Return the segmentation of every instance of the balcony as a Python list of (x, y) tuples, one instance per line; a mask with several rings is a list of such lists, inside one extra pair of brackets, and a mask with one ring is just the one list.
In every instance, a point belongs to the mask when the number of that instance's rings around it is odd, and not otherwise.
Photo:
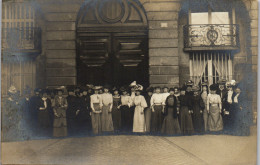
[(41, 28), (37, 28), (33, 27), (35, 28), (2, 28), (2, 50), (3, 56), (1, 57), (5, 59), (9, 59), (12, 57), (16, 57), (18, 56), (23, 58), (23, 59), (35, 57), (41, 53)]
[(239, 25), (235, 24), (205, 24), (203, 25), (186, 25), (183, 27), (184, 37), (184, 51), (194, 51), (199, 50), (197, 51), (208, 50), (238, 50), (239, 48)]

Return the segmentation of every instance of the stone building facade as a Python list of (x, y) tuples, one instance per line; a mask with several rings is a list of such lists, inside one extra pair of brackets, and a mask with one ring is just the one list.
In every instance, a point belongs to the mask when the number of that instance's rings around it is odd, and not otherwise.
[[(139, 81), (150, 82), (146, 85), (175, 86), (180, 86), (189, 79), (193, 79), (199, 83), (205, 79), (210, 79), (210, 83), (214, 83), (221, 78), (238, 80), (247, 79), (247, 86), (254, 86), (250, 100), (254, 102), (253, 107), (256, 111), (256, 95), (257, 81), (256, 82), (257, 70), (258, 4), (256, 0), (211, 1), (173, 0), (110, 0), (96, 1), (86, 0), (42, 0), (28, 1), (15, 0), (11, 1), (3, 1), (4, 10), (3, 8), (3, 18), (7, 15), (12, 5), (27, 4), (31, 6), (30, 12), (35, 11), (33, 18), (35, 22), (33, 25), (41, 29), (41, 36), (40, 51), (29, 56), (26, 56), (26, 49), (23, 58), (31, 61), (29, 65), (24, 59), (22, 63), (18, 61), (11, 70), (9, 65), (11, 56), (20, 56), (16, 53), (12, 53), (13, 49), (6, 51), (3, 45), (2, 50), (2, 92), (6, 92), (6, 90), (11, 84), (15, 84), (21, 91), (27, 84), (33, 88), (38, 87), (54, 87), (64, 85), (78, 85), (80, 72), (88, 74), (85, 70), (79, 67), (79, 63), (83, 61), (89, 66), (96, 66), (100, 62), (102, 58), (108, 57), (111, 52), (116, 53), (112, 50), (107, 54), (108, 49), (104, 49), (105, 53), (100, 56), (99, 62), (95, 61), (92, 56), (87, 54), (88, 57), (81, 59), (81, 39), (81, 35), (92, 35), (88, 33), (110, 33), (108, 38), (113, 38), (107, 43), (112, 45), (117, 41), (121, 43), (121, 47), (115, 50), (122, 53), (122, 57), (119, 61), (123, 66), (132, 67), (142, 65), (146, 67), (141, 67), (133, 72), (126, 72), (129, 76), (132, 73), (147, 73), (147, 76)], [(228, 24), (228, 30), (232, 31), (231, 40), (222, 43), (216, 44), (221, 32), (216, 34), (216, 30), (211, 32), (211, 43), (206, 42), (203, 46), (194, 46), (194, 39), (190, 32), (196, 28), (196, 24), (200, 24), (204, 21), (196, 18), (196, 13), (205, 13), (203, 19), (207, 17), (209, 19), (203, 24), (210, 28), (210, 24), (217, 24), (217, 28), (221, 24)], [(143, 48), (140, 48), (138, 57), (134, 57), (134, 50), (131, 55), (124, 53), (123, 46), (124, 42), (126, 45), (126, 50), (130, 50), (134, 44), (141, 44)], [(229, 22), (222, 23), (218, 20), (222, 11), (223, 18), (228, 17)], [(15, 8), (10, 12), (10, 19), (18, 19), (18, 17), (12, 18), (11, 16), (22, 11), (12, 12), (19, 8)], [(88, 16), (87, 10), (93, 10), (94, 16)], [(208, 35), (208, 33), (195, 34), (195, 41), (199, 35)], [(134, 40), (133, 36), (139, 36), (140, 33), (140, 41)], [(96, 45), (90, 45), (89, 50), (93, 51)], [(110, 31), (107, 29), (116, 29), (117, 26), (118, 31)], [(119, 35), (119, 39), (116, 37), (118, 33), (124, 33), (124, 35)], [(87, 42), (96, 43), (97, 41), (84, 41), (83, 42)], [(94, 60), (91, 64), (86, 59)], [(83, 18), (82, 27), (79, 21)], [(8, 28), (5, 23), (2, 28)], [(128, 17), (123, 14), (129, 12)], [(28, 77), (32, 80), (27, 83)], [(235, 30), (229, 25), (234, 25)], [(14, 74), (14, 69), (19, 71)], [(225, 43), (230, 47), (224, 47)], [(97, 51), (92, 55), (98, 55)], [(11, 75), (17, 75), (15, 79)], [(225, 32), (222, 32), (222, 38)], [(100, 50), (103, 49), (101, 45)]]

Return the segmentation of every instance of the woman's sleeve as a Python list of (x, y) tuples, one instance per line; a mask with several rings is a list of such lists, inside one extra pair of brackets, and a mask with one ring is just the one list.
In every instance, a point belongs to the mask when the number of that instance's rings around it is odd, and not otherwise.
[(210, 101), (209, 102), (210, 95), (208, 95), (207, 98), (207, 102), (206, 103), (207, 107), (207, 111), (209, 111), (209, 107)]
[(94, 109), (93, 104), (93, 100), (91, 96), (90, 97), (90, 108), (93, 110)]
[(147, 103), (144, 97), (142, 96), (141, 105), (144, 109), (145, 108), (147, 107)]

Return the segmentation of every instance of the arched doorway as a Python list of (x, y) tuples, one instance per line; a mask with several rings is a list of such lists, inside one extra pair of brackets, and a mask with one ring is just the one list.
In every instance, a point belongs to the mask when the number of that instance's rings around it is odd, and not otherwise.
[(112, 86), (119, 86), (128, 84), (135, 80), (139, 83), (141, 83), (145, 86), (149, 85), (148, 62), (148, 38), (147, 21), (145, 13), (143, 9), (139, 3), (133, 0), (93, 0), (87, 2), (81, 9), (78, 15), (77, 28), (77, 82), (82, 85), (87, 83), (103, 85), (108, 83)]

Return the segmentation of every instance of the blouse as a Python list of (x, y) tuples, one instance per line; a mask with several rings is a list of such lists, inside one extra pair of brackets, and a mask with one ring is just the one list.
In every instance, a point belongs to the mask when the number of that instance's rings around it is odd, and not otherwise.
[(121, 101), (122, 105), (129, 105), (131, 101), (131, 99), (129, 95), (124, 96), (123, 94), (121, 97)]
[(105, 105), (105, 106), (109, 105), (113, 103), (113, 98), (112, 94), (108, 93), (105, 93), (101, 94), (101, 105)]
[(151, 98), (150, 104), (151, 104), (152, 107), (154, 104), (164, 104), (163, 97), (163, 96), (161, 93), (157, 94), (159, 93), (154, 93)]
[(207, 110), (209, 110), (210, 105), (217, 105), (218, 104), (220, 109), (222, 109), (221, 100), (220, 96), (217, 94), (209, 94), (207, 98)]
[(101, 98), (100, 94), (94, 94), (90, 96), (90, 105), (93, 110), (94, 108), (93, 104), (96, 104), (97, 103), (101, 105)]
[(142, 108), (146, 108), (147, 106), (146, 100), (145, 100), (144, 96), (140, 95), (139, 96), (135, 96), (134, 101), (134, 105), (137, 106), (141, 106)]

